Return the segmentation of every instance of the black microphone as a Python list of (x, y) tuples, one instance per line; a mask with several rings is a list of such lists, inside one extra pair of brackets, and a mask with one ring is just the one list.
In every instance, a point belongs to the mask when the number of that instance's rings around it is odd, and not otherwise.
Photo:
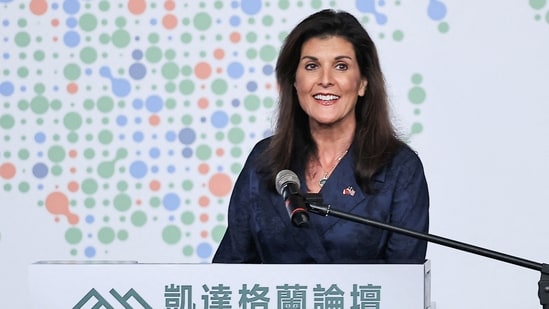
[(302, 227), (308, 223), (309, 218), (305, 204), (305, 199), (300, 193), (300, 182), (298, 177), (292, 170), (282, 170), (276, 175), (275, 184), (277, 192), (284, 198), (287, 211), (293, 224), (298, 227)]

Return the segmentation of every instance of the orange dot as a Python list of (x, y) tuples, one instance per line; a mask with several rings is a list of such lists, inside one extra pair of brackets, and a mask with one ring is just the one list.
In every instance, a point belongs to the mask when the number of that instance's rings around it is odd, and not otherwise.
[(207, 174), (209, 171), (209, 165), (205, 163), (201, 163), (198, 167), (198, 169), (199, 173), (203, 174)]
[(163, 26), (167, 29), (174, 29), (177, 25), (177, 18), (175, 15), (171, 14), (167, 14), (162, 18), (162, 22)]
[(207, 238), (209, 234), (208, 231), (204, 230), (202, 232), (201, 230), (200, 236), (203, 238)]
[(241, 37), (240, 33), (238, 32), (232, 32), (230, 35), (230, 41), (234, 43), (238, 43), (240, 41)]
[(164, 5), (165, 9), (170, 11), (174, 9), (175, 7), (175, 2), (173, 1), (166, 1)]
[(72, 182), (69, 182), (68, 186), (68, 190), (71, 192), (77, 192), (79, 188), (79, 184), (75, 181), (70, 181)]
[(214, 57), (219, 60), (223, 59), (225, 54), (224, 50), (219, 48), (218, 48), (214, 50)]
[(16, 173), (16, 169), (14, 164), (10, 163), (5, 163), (1, 165), (0, 166), (0, 177), (4, 178), (5, 179), (10, 179), (14, 177)]
[(69, 153), (69, 157), (74, 158), (78, 157), (77, 156), (77, 151), (75, 150), (70, 150)]
[(211, 74), (212, 70), (210, 64), (206, 62), (199, 62), (195, 67), (195, 74), (198, 78), (203, 79), (204, 79), (208, 78)]
[(210, 201), (208, 197), (206, 196), (201, 196), (198, 201), (200, 206), (203, 207), (207, 207), (210, 203)]
[(76, 173), (77, 170), (76, 167), (72, 167), (71, 166), (70, 171), (72, 174)]
[(161, 185), (160, 181), (154, 180), (149, 183), (149, 188), (153, 191), (158, 191), (160, 189)]
[(48, 5), (47, 1), (45, 0), (32, 0), (29, 5), (29, 7), (32, 13), (36, 15), (42, 15), (47, 11)]
[(221, 74), (223, 71), (224, 70), (220, 67), (216, 69), (216, 73)]
[(200, 221), (202, 222), (206, 222), (210, 219), (209, 218), (208, 214), (201, 214), (199, 218)]
[(144, 12), (146, 8), (146, 4), (145, 0), (129, 0), (128, 3), (128, 7), (129, 11), (133, 14), (140, 14)]
[(224, 150), (223, 148), (219, 148), (217, 149), (216, 150), (216, 155), (220, 157), (224, 155)]
[(209, 100), (207, 98), (203, 97), (198, 100), (198, 107), (201, 109), (206, 109), (209, 105)]
[(149, 118), (149, 124), (153, 126), (155, 126), (159, 125), (160, 121), (160, 117), (157, 115), (151, 115)]
[(209, 190), (216, 196), (220, 197), (228, 195), (230, 193), (232, 186), (232, 180), (227, 174), (221, 173), (217, 173), (212, 176), (208, 184)]
[(75, 94), (78, 90), (78, 85), (75, 83), (72, 82), (67, 85), (67, 92), (71, 94)]
[(59, 20), (57, 19), (52, 19), (51, 24), (52, 26), (57, 27), (59, 24)]
[(136, 205), (140, 206), (142, 204), (142, 200), (140, 199), (136, 199)]
[(58, 41), (58, 37), (56, 36), (54, 36), (53, 39), (54, 42), (57, 42)]
[(272, 84), (270, 83), (266, 83), (265, 86), (266, 89), (269, 90), (272, 88)]

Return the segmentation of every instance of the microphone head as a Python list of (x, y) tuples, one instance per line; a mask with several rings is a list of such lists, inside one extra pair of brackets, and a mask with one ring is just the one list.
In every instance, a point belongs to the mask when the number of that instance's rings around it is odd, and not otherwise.
[(296, 185), (298, 190), (300, 187), (300, 182), (298, 177), (293, 171), (289, 170), (281, 170), (276, 176), (275, 180), (275, 184), (277, 192), (282, 195), (282, 190), (288, 183), (292, 183)]

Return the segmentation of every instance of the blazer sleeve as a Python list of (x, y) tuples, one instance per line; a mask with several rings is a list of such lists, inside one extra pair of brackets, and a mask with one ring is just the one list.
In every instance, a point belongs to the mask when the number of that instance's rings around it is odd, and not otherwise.
[[(429, 227), (429, 196), (427, 183), (424, 172), (423, 166), (417, 154), (411, 150), (408, 150), (399, 166), (398, 178), (391, 207), (390, 224), (422, 233), (428, 233)], [(385, 258), (387, 262), (412, 262), (423, 263), (425, 259), (427, 247), (427, 241), (418, 239), (394, 232), (390, 234), (385, 252)]]

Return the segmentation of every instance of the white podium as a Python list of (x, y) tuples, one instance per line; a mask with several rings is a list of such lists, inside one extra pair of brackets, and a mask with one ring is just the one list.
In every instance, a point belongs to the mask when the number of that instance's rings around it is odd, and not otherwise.
[(430, 261), (423, 264), (290, 264), (147, 264), (132, 262), (94, 262), (42, 261), (29, 266), (29, 279), (33, 308), (38, 309), (90, 308), (99, 309), (121, 308), (188, 309), (270, 308), (274, 309), (339, 308), (364, 309), (431, 309), (430, 290)]

